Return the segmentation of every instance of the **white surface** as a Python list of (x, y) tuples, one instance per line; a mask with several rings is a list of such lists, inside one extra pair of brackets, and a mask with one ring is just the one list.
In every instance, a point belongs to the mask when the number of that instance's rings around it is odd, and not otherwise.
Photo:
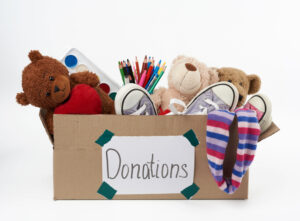
[[(0, 113), (0, 220), (153, 220), (267, 220), (299, 220), (300, 196), (299, 183), (299, 108), (300, 56), (299, 1), (277, 0), (265, 1), (260, 0), (246, 1), (241, 0), (217, 1), (87, 1), (49, 1), (1, 0), (0, 5), (0, 52), (1, 56), (0, 93), (1, 106)], [(141, 60), (145, 53), (166, 60), (169, 66), (174, 57), (182, 53), (193, 56), (211, 66), (231, 66), (240, 68), (249, 73), (260, 74), (263, 83), (261, 91), (269, 96), (273, 104), (273, 120), (282, 128), (279, 133), (260, 143), (255, 160), (250, 169), (250, 178), (249, 199), (244, 201), (53, 201), (52, 162), (52, 154), (51, 145), (38, 117), (38, 109), (33, 107), (22, 107), (15, 103), (16, 92), (21, 91), (21, 71), (30, 62), (26, 56), (30, 49), (39, 49), (44, 54), (61, 59), (72, 46), (78, 48), (98, 66), (117, 81), (121, 82), (116, 61), (128, 57), (132, 59), (137, 55)], [(166, 85), (167, 79), (165, 75), (159, 85)]]
[[(193, 184), (194, 176), (194, 167), (195, 149), (184, 136), (143, 136), (137, 137), (117, 136), (113, 136), (110, 142), (109, 142), (102, 147), (102, 180), (106, 182), (114, 188), (118, 192), (115, 194), (148, 194), (179, 193), (184, 189)], [(171, 165), (177, 165), (177, 167)]]

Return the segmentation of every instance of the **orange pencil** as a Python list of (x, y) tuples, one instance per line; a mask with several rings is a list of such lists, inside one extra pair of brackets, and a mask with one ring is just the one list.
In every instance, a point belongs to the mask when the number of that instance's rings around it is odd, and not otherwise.
[(135, 81), (139, 82), (141, 77), (140, 74), (140, 72), (138, 60), (136, 56), (136, 71), (138, 79)]
[(144, 89), (147, 84), (151, 76), (151, 75), (153, 68), (153, 62), (151, 62), (151, 64), (148, 70), (145, 82), (144, 81), (143, 88), (144, 86)]

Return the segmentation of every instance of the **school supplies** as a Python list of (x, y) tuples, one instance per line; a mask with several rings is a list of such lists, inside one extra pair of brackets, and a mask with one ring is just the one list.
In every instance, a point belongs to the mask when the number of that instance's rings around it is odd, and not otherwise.
[(150, 84), (155, 76), (158, 77), (157, 74), (158, 71), (160, 67), (161, 61), (161, 59), (158, 64), (155, 68), (152, 75), (151, 76), (145, 88), (148, 90)]
[(141, 81), (140, 80), (140, 76), (141, 78), (140, 73), (139, 65), (138, 60), (136, 55), (136, 69), (137, 75), (138, 79), (137, 77), (137, 82)]
[(153, 92), (156, 86), (160, 80), (163, 75), (165, 71), (167, 66), (165, 66), (164, 70), (163, 70), (153, 84), (153, 86), (149, 89), (151, 90), (148, 90), (150, 94), (153, 94)]
[(135, 83), (135, 81), (132, 69), (129, 59), (127, 59), (127, 63), (126, 66), (128, 70), (129, 74), (131, 77), (130, 83)]
[(146, 77), (146, 70), (144, 70), (143, 75), (142, 73), (141, 78), (138, 84), (140, 86), (142, 86), (144, 84)]
[(150, 92), (151, 88), (153, 91), (158, 82), (161, 78), (166, 68), (165, 62), (163, 62), (163, 65), (161, 59), (156, 65), (155, 62), (154, 57), (150, 57), (145, 56), (142, 64), (141, 71), (140, 70), (138, 59), (139, 58), (135, 57), (135, 62), (131, 63), (129, 59), (124, 60), (118, 62), (119, 67), (122, 80), (124, 85), (130, 83), (134, 83), (139, 85), (143, 87)]
[(125, 84), (125, 77), (122, 64), (121, 62), (118, 62), (119, 66), (119, 68), (121, 75), (123, 83), (124, 86)]
[(152, 74), (153, 68), (153, 64), (151, 61), (151, 64), (148, 69), (146, 79), (143, 86), (145, 88)]

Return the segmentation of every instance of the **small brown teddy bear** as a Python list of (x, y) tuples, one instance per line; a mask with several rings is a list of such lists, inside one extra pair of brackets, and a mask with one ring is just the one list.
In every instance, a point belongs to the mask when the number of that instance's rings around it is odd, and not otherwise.
[[(182, 101), (186, 104), (190, 103), (189, 102), (199, 91), (212, 84), (219, 81), (218, 74), (215, 68), (208, 68), (205, 64), (200, 62), (196, 59), (191, 57), (179, 56), (174, 59), (170, 70), (168, 76), (168, 88), (160, 88), (154, 91), (154, 93), (151, 97), (157, 109), (161, 108), (163, 112), (169, 108), (170, 100), (174, 98), (178, 99)], [(182, 107), (178, 106), (179, 111)]]
[(247, 75), (241, 70), (234, 68), (226, 67), (222, 67), (224, 68), (217, 69), (219, 77), (219, 81), (227, 81), (233, 84), (238, 90), (239, 94), (239, 98), (238, 102), (237, 107), (241, 107), (245, 102), (248, 94), (252, 94), (257, 93), (260, 89), (261, 85), (261, 81), (259, 76), (255, 75), (256, 74)]
[(22, 82), (23, 92), (17, 94), (16, 99), (19, 104), (24, 105), (31, 104), (35, 106), (46, 110), (45, 121), (46, 119), (47, 128), (50, 134), (53, 134), (53, 114), (56, 107), (64, 102), (68, 99), (71, 92), (74, 87), (79, 84), (85, 84), (95, 89), (99, 96), (102, 106), (100, 111), (104, 114), (114, 114), (114, 102), (99, 86), (100, 81), (97, 75), (88, 71), (76, 73), (70, 75), (66, 67), (62, 63), (55, 59), (50, 57), (41, 55), (40, 51), (34, 50), (28, 54), (31, 61), (31, 63), (24, 68), (22, 75)]

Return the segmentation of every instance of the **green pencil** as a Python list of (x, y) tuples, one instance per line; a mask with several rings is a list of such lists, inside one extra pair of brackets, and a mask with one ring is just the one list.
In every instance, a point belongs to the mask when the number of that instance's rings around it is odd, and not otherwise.
[(121, 75), (123, 83), (124, 86), (125, 84), (125, 75), (123, 69), (122, 63), (120, 62), (118, 62)]
[(163, 71), (162, 69), (162, 71), (154, 83), (149, 91), (150, 94), (153, 94), (154, 89), (158, 83), (159, 81), (162, 77), (166, 69), (166, 66)]

